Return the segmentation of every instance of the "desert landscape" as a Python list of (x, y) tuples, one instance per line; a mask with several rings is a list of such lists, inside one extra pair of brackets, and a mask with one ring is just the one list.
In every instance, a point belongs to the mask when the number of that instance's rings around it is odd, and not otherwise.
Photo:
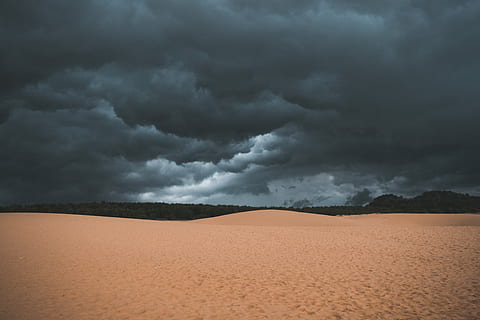
[(365, 1), (141, 0), (33, 1), (1, 0), (0, 13), (0, 320), (384, 320), (480, 320), (480, 91), (478, 87), (480, 68), (480, 1)]
[(59, 214), (27, 213), (0, 213), (0, 319), (331, 319), (480, 319), (480, 215), (468, 214), (375, 214), (352, 216), (328, 216), (290, 211), (266, 210), (231, 214), (217, 217), (190, 221), (159, 221)]

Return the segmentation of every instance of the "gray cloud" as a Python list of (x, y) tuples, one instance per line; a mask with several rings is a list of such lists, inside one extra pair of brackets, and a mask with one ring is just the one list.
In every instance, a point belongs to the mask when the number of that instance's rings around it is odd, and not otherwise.
[(349, 198), (346, 203), (348, 205), (358, 206), (362, 206), (368, 204), (372, 199), (371, 195), (369, 190), (365, 188), (361, 191), (358, 192), (354, 195)]
[[(356, 201), (368, 190), (373, 197), (387, 191), (407, 195), (428, 189), (447, 189), (480, 194), (480, 133), (478, 127), (480, 93), (477, 89), (479, 65), (480, 5), (477, 1), (425, 1), (409, 2), (387, 1), (277, 1), (268, 3), (248, 0), (226, 1), (114, 1), (92, 0), (66, 4), (57, 0), (46, 0), (40, 8), (34, 1), (7, 1), (0, 3), (0, 136), (1, 158), (0, 203), (57, 201), (124, 200), (260, 204), (305, 203), (324, 205)], [(283, 189), (281, 183), (295, 188)]]

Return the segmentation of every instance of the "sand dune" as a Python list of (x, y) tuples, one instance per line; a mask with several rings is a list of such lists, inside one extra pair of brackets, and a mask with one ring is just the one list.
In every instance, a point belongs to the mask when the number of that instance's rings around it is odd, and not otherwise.
[(480, 319), (480, 229), (477, 216), (464, 215), (435, 215), (418, 217), (413, 215), (368, 215), (350, 217), (328, 217), (288, 212), (251, 212), (189, 222), (154, 221), (56, 214), (0, 214), (0, 319), (223, 319)]
[(480, 214), (370, 214), (366, 215), (349, 216), (348, 219), (358, 224), (368, 224), (373, 225), (380, 224), (412, 226), (480, 226)]
[(284, 210), (255, 210), (209, 218), (194, 220), (198, 223), (220, 225), (240, 225), (263, 226), (308, 226), (312, 227), (325, 226), (383, 225), (412, 226), (480, 226), (480, 214), (373, 214), (346, 216), (332, 216), (292, 211)]
[(197, 221), (194, 222), (218, 225), (241, 225), (264, 226), (344, 226), (355, 225), (356, 221), (344, 219), (342, 217), (338, 217), (300, 212), (284, 210), (255, 210), (231, 214), (215, 217), (195, 220)]

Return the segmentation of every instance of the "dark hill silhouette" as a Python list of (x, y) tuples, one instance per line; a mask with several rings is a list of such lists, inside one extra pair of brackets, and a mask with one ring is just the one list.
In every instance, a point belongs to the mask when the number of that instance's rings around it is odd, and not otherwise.
[(400, 196), (399, 196), (392, 194), (386, 194), (388, 195), (383, 195), (376, 198), (372, 200), (373, 201), (368, 204), (368, 206), (374, 207), (387, 208), (394, 208), (405, 201), (406, 199)]
[(384, 195), (374, 199), (368, 206), (373, 209), (377, 209), (381, 212), (445, 212), (449, 213), (472, 212), (480, 212), (480, 197), (448, 191), (429, 191), (412, 198), (405, 198), (390, 194), (388, 195)]

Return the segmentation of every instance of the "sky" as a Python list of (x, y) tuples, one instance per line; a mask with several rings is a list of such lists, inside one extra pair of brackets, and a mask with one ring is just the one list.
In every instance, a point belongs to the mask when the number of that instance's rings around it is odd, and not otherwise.
[(376, 196), (388, 193), (410, 196), (429, 190), (449, 190), (480, 195), (480, 1), (319, 0), (276, 1), (226, 0), (93, 0), (75, 1), (53, 0), (1, 0), (0, 13), (0, 204), (101, 201), (140, 201), (277, 206), (363, 205)]

